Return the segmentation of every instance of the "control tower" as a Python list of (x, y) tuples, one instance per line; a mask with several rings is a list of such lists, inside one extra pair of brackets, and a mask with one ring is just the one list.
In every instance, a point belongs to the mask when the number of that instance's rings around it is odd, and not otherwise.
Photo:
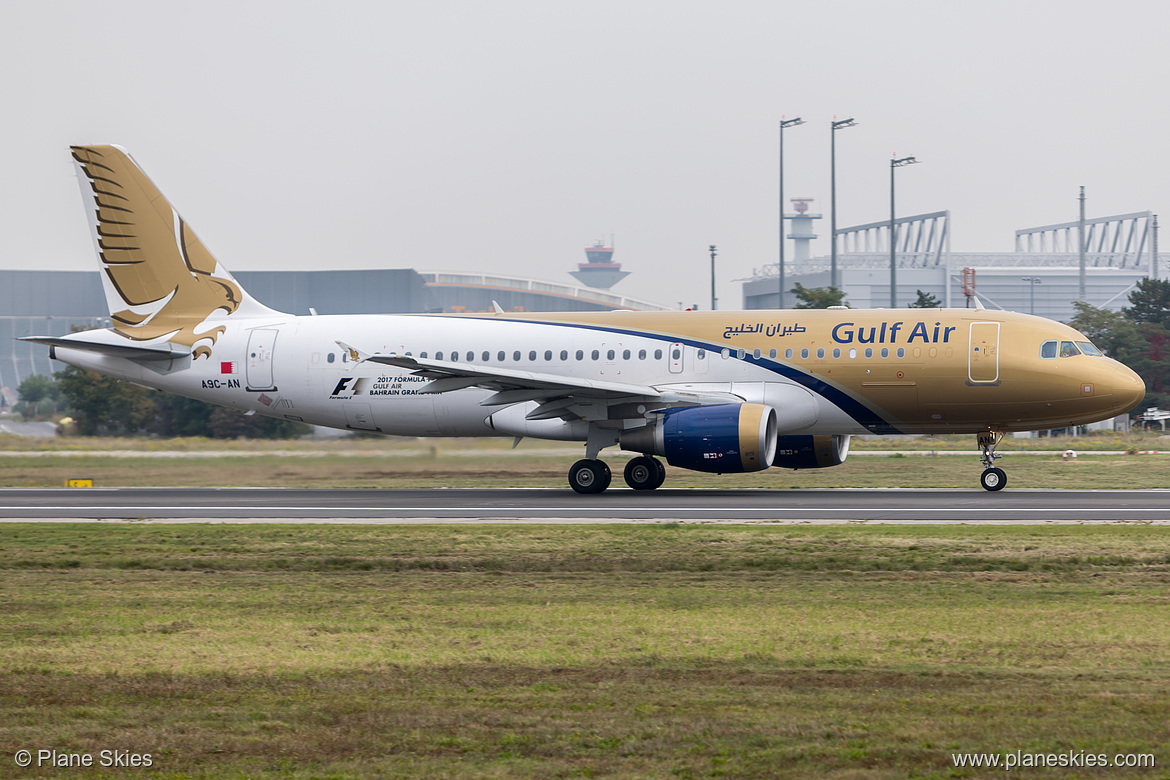
[(808, 213), (809, 205), (813, 202), (813, 198), (790, 198), (795, 213), (785, 215), (791, 222), (791, 231), (786, 238), (794, 239), (794, 256), (793, 261), (797, 263), (809, 260), (811, 256), (811, 241), (817, 237), (814, 231), (813, 220), (820, 219), (824, 215)]
[(608, 289), (631, 273), (623, 272), (621, 264), (612, 261), (613, 247), (599, 240), (592, 245), (585, 248), (587, 262), (578, 264), (578, 270), (570, 274), (585, 286), (599, 289)]

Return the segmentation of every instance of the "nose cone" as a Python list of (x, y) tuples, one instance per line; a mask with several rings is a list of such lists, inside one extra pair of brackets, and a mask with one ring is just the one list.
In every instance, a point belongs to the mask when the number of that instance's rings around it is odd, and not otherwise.
[(1118, 404), (1118, 414), (1127, 412), (1137, 406), (1144, 399), (1146, 392), (1146, 386), (1140, 376), (1123, 364), (1114, 361), (1115, 365), (1112, 380), (1112, 393)]

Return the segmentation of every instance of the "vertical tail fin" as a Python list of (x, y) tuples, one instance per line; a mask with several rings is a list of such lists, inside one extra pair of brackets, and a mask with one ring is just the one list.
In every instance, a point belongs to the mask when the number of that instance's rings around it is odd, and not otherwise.
[(115, 331), (132, 340), (150, 340), (166, 337), (167, 341), (192, 347), (196, 357), (207, 354), (224, 327), (215, 323), (233, 315), (243, 317), (278, 313), (253, 300), (213, 256), (133, 159), (120, 146), (71, 146), (93, 237), (102, 268), (103, 284)]

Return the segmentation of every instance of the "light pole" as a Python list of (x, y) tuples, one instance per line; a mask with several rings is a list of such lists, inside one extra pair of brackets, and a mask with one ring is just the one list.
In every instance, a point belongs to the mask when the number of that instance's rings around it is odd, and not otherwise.
[(715, 271), (716, 245), (710, 245), (709, 248), (711, 264), (711, 309), (712, 311), (716, 310), (717, 305)]
[(837, 245), (837, 235), (835, 185), (835, 135), (837, 130), (857, 125), (853, 118), (831, 121), (831, 266), (830, 285), (838, 288)]
[(1035, 315), (1034, 306), (1034, 294), (1035, 286), (1042, 283), (1041, 278), (1035, 277), (1023, 277), (1022, 280), (1029, 283), (1030, 295), (1030, 314)]
[(783, 143), (784, 131), (787, 127), (791, 127), (803, 124), (803, 120), (799, 117), (789, 120), (782, 119), (779, 124), (779, 241), (778, 282), (779, 286), (778, 309), (785, 309), (785, 233), (784, 210), (785, 203), (784, 198), (784, 158)]
[(890, 186), (890, 309), (897, 308), (896, 245), (895, 202), (895, 177), (894, 172), (896, 168), (918, 163), (914, 156), (899, 158), (895, 156), (891, 159)]

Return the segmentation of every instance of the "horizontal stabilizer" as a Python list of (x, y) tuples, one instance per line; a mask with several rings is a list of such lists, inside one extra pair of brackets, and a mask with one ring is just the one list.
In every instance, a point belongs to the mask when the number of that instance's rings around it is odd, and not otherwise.
[(81, 350), (109, 356), (137, 360), (167, 360), (189, 356), (193, 352), (189, 346), (167, 342), (150, 346), (80, 340), (75, 338), (30, 336), (18, 338), (19, 340), (56, 347)]

